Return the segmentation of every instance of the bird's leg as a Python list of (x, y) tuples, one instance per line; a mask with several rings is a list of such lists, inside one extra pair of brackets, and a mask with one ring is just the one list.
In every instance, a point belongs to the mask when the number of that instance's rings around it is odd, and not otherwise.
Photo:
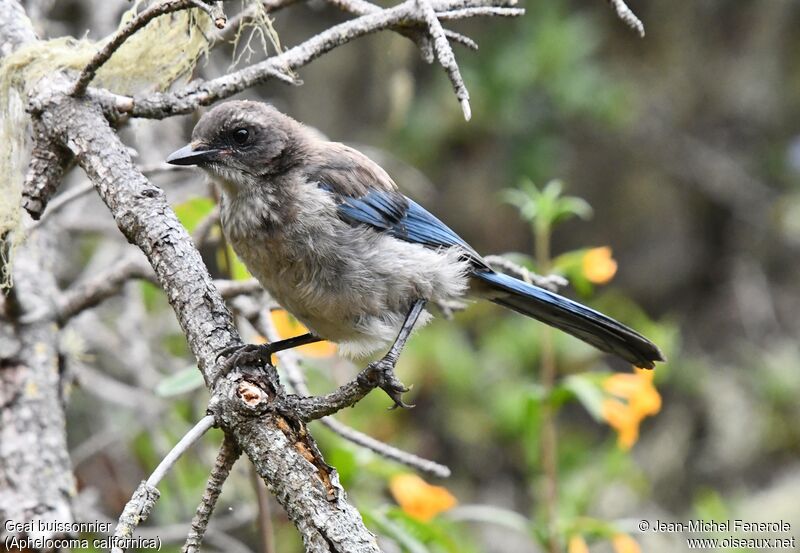
[(410, 390), (395, 376), (394, 369), (397, 361), (426, 303), (426, 300), (417, 300), (412, 306), (394, 342), (388, 352), (378, 361), (369, 364), (366, 370), (359, 375), (359, 380), (364, 386), (381, 387), (394, 402), (392, 409), (399, 407), (406, 408), (414, 407), (402, 401), (402, 394)]
[(272, 354), (304, 345), (321, 341), (322, 339), (310, 333), (307, 333), (302, 335), (265, 344), (250, 344), (238, 345), (224, 348), (217, 354), (217, 361), (222, 357), (228, 357), (222, 370), (222, 375), (226, 374), (239, 364), (246, 364), (265, 363), (269, 362)]

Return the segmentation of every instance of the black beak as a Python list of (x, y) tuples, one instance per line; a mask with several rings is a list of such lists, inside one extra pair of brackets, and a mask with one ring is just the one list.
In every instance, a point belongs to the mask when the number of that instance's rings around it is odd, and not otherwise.
[(196, 165), (213, 160), (218, 151), (214, 149), (196, 150), (190, 143), (167, 156), (166, 162), (170, 164), (183, 166)]

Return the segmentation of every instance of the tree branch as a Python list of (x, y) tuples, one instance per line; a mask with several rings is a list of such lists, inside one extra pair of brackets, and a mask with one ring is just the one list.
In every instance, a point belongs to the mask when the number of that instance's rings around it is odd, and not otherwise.
[(133, 533), (137, 526), (148, 518), (155, 504), (160, 496), (160, 492), (154, 487), (148, 485), (146, 481), (142, 481), (137, 488), (131, 498), (125, 506), (119, 520), (114, 533), (113, 540), (114, 545), (111, 550), (112, 553), (123, 553), (127, 547), (125, 543), (133, 537)]
[(484, 260), (494, 269), (509, 273), (514, 276), (519, 278), (526, 282), (531, 283), (554, 292), (558, 292), (559, 288), (569, 285), (569, 281), (561, 275), (552, 274), (550, 275), (539, 275), (530, 271), (526, 268), (513, 262), (505, 257), (497, 255), (485, 256)]
[[(468, 96), (458, 73), (454, 58), (446, 53), (449, 46), (437, 18), (437, 12), (450, 12), (466, 8), (478, 8), (494, 5), (501, 7), (514, 3), (507, 0), (425, 0), (428, 8), (422, 8), (417, 0), (406, 0), (397, 6), (369, 13), (352, 20), (334, 26), (308, 39), (304, 42), (276, 56), (221, 77), (208, 81), (196, 81), (183, 89), (169, 93), (154, 93), (133, 98), (129, 114), (136, 117), (161, 118), (188, 113), (199, 107), (230, 96), (273, 78), (296, 84), (292, 71), (307, 64), (327, 52), (356, 38), (382, 30), (400, 26), (417, 25), (423, 22), (435, 31), (439, 39), (437, 54), (450, 75), (466, 116), (468, 112)], [(436, 21), (431, 27), (431, 10)], [(514, 12), (517, 16), (523, 12)]]
[(190, 530), (185, 543), (182, 549), (182, 553), (196, 553), (199, 549), (207, 528), (210, 518), (222, 489), (223, 484), (227, 479), (233, 466), (241, 453), (237, 446), (226, 436), (219, 451), (215, 464), (210, 475), (201, 501), (192, 520)]
[(192, 8), (198, 8), (197, 4), (191, 0), (163, 0), (150, 6), (130, 20), (123, 28), (118, 30), (98, 51), (80, 73), (71, 91), (71, 95), (77, 97), (82, 96), (98, 71), (124, 43), (130, 37), (154, 19), (162, 15)]
[(182, 438), (159, 464), (146, 482), (148, 487), (156, 487), (166, 474), (170, 470), (177, 460), (215, 424), (214, 417), (210, 415), (206, 415), (191, 429)]
[(416, 0), (423, 19), (428, 26), (429, 32), (433, 39), (434, 49), (437, 59), (445, 70), (450, 80), (462, 109), (465, 120), (469, 121), (471, 117), (471, 108), (469, 102), (469, 94), (462, 77), (453, 52), (441, 23), (435, 10), (429, 0)]
[[(57, 297), (54, 320), (63, 323), (89, 309), (118, 294), (129, 280), (142, 279), (157, 285), (157, 281), (151, 267), (140, 256), (129, 256), (106, 270), (98, 273), (90, 279), (75, 284)], [(263, 290), (258, 282), (254, 278), (242, 281), (222, 279), (217, 279), (213, 281), (222, 298), (229, 299), (241, 295), (258, 293)], [(46, 311), (40, 315), (49, 315)]]
[(40, 218), (45, 209), (50, 198), (55, 192), (67, 169), (72, 164), (73, 160), (70, 152), (57, 143), (47, 138), (38, 119), (33, 119), (34, 142), (29, 165), (23, 185), (23, 208), (36, 220)]
[(76, 284), (60, 295), (57, 301), (55, 319), (63, 323), (83, 311), (92, 307), (117, 294), (125, 283), (132, 279), (143, 278), (156, 282), (152, 269), (140, 255), (130, 255), (121, 261), (107, 269), (94, 275), (91, 279)]
[(196, 424), (173, 448), (162, 461), (146, 481), (142, 481), (124, 508), (114, 533), (115, 545), (112, 549), (112, 553), (122, 553), (126, 547), (124, 545), (125, 541), (133, 537), (133, 532), (142, 522), (146, 521), (155, 504), (160, 497), (160, 493), (156, 487), (170, 469), (181, 456), (214, 425), (214, 416), (207, 415)]
[(206, 2), (202, 0), (189, 0), (193, 5), (207, 13), (218, 29), (225, 29), (228, 19), (223, 9), (223, 1)]
[(643, 23), (627, 5), (624, 0), (608, 0), (608, 1), (614, 9), (617, 15), (626, 25), (637, 33), (642, 39), (645, 35), (645, 31)]

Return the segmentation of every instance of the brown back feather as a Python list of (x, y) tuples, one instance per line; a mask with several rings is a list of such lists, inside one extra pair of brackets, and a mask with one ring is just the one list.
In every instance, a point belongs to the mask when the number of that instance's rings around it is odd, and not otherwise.
[(391, 192), (397, 192), (397, 186), (383, 168), (362, 153), (346, 145), (335, 142), (320, 142), (318, 147), (309, 153), (306, 164), (306, 173), (309, 179), (318, 182), (324, 182), (334, 193), (351, 197), (360, 197), (375, 189)]

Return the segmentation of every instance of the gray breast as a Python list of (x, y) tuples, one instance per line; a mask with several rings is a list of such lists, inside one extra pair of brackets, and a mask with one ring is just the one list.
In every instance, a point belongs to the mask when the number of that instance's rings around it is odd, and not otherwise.
[(303, 200), (297, 203), (291, 217), (283, 215), (264, 197), (225, 196), (222, 209), (222, 222), (226, 234), (236, 252), (253, 275), (275, 299), (317, 335), (340, 343), (345, 353), (359, 354), (376, 349), (393, 340), (412, 303), (418, 298), (435, 301), (456, 299), (465, 293), (467, 267), (455, 250), (437, 251), (396, 239), (365, 226), (353, 227), (338, 218), (334, 199), (311, 182), (299, 187)]

